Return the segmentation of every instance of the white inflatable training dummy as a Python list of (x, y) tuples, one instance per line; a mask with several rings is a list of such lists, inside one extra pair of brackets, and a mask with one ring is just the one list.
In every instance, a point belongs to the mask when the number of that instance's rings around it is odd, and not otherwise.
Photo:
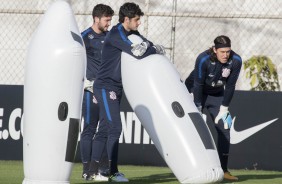
[(59, 0), (50, 5), (33, 36), (29, 45), (27, 59), (25, 67), (24, 98), (24, 109), (23, 142), (24, 184), (68, 184), (69, 182), (76, 150), (80, 119), (83, 90), (83, 80), (85, 75), (86, 57), (84, 45), (78, 29), (72, 9), (67, 1)]
[[(179, 74), (171, 62), (165, 56), (157, 54), (138, 60), (126, 53), (122, 53), (122, 78), (124, 90), (127, 98), (131, 106), (157, 148), (159, 152), (179, 181), (184, 184), (189, 183), (211, 183), (221, 181), (223, 177), (223, 173), (214, 141), (208, 128), (202, 117), (195, 106), (192, 98), (189, 94), (184, 84), (181, 82)], [(131, 35), (127, 38), (133, 43), (141, 43), (142, 39), (136, 35)]]

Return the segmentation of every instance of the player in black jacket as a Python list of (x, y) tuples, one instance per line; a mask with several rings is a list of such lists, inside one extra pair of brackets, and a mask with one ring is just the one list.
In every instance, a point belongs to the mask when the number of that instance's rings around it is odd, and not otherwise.
[(238, 180), (238, 178), (231, 175), (227, 168), (230, 142), (230, 128), (232, 123), (232, 119), (228, 109), (228, 107), (232, 99), (234, 93), (235, 87), (240, 71), (242, 65), (242, 61), (240, 56), (231, 50), (231, 41), (227, 36), (221, 35), (214, 40), (214, 46), (199, 55), (196, 61), (195, 67), (185, 82), (189, 92), (193, 92), (194, 102), (198, 109), (202, 113), (203, 108), (206, 108), (211, 116), (212, 120), (215, 122), (215, 126), (218, 134), (218, 152), (224, 174), (224, 178), (230, 180)]
[[(86, 78), (84, 84), (84, 94), (82, 108), (82, 116), (84, 119), (84, 125), (83, 130), (81, 134), (80, 144), (81, 158), (83, 165), (83, 172), (82, 177), (87, 180), (93, 179), (97, 181), (107, 181), (108, 177), (104, 176), (103, 173), (98, 173), (95, 175), (90, 176), (89, 172), (90, 163), (93, 158), (93, 148), (92, 144), (94, 135), (95, 135), (99, 119), (99, 109), (98, 105), (93, 103), (93, 84), (97, 74), (98, 69), (101, 63), (101, 57), (102, 47), (111, 22), (114, 11), (109, 6), (102, 4), (98, 4), (93, 8), (92, 15), (93, 19), (93, 23), (91, 27), (82, 32), (82, 35), (86, 50), (87, 57), (87, 61)], [(108, 160), (107, 155), (104, 150), (104, 154), (103, 164), (101, 169), (104, 170), (108, 168)]]
[[(118, 162), (118, 154), (119, 138), (122, 130), (122, 126), (120, 114), (120, 102), (122, 94), (121, 63), (121, 56), (122, 52), (126, 52), (136, 58), (141, 59), (152, 54), (164, 54), (165, 52), (163, 46), (155, 45), (139, 34), (137, 30), (140, 23), (140, 17), (144, 15), (144, 14), (136, 3), (125, 3), (120, 7), (119, 16), (119, 23), (110, 30), (106, 37), (102, 51), (102, 61), (94, 85), (94, 95), (97, 100), (100, 110), (100, 122), (98, 131), (94, 138), (94, 145), (95, 162), (91, 162), (91, 169), (95, 175), (98, 171), (98, 168), (102, 153), (103, 148), (106, 146), (109, 159), (110, 171), (110, 181), (117, 182), (128, 182), (128, 180), (123, 174), (119, 172), (117, 164)], [(143, 42), (139, 44), (132, 44), (130, 40), (127, 37), (132, 34), (139, 35), (143, 40)]]

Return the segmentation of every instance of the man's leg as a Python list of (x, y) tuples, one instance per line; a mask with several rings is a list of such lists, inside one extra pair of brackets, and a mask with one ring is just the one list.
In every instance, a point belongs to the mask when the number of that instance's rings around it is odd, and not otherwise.
[(101, 104), (102, 104), (100, 110), (104, 112), (102, 113), (108, 128), (107, 150), (109, 161), (110, 176), (109, 180), (111, 181), (120, 182), (125, 182), (129, 181), (126, 179), (122, 173), (119, 173), (118, 166), (117, 167), (118, 159), (119, 138), (122, 130), (122, 126), (120, 114), (120, 103), (122, 95), (122, 91), (118, 91), (118, 92), (110, 90), (104, 89), (100, 89), (101, 95), (99, 100), (97, 101), (102, 101)]
[(92, 149), (92, 143), (93, 137), (96, 131), (97, 126), (99, 119), (99, 110), (98, 105), (93, 103), (92, 98), (93, 98), (93, 94), (92, 93), (88, 91), (84, 91), (84, 94), (82, 108), (82, 116), (84, 120), (84, 125), (83, 130), (81, 134), (80, 146), (81, 154), (81, 158), (83, 165), (83, 178), (88, 179), (87, 176), (91, 159)]
[(99, 123), (98, 130), (95, 135), (92, 144), (92, 155), (90, 167), (89, 171), (92, 176), (98, 175), (98, 169), (100, 165), (100, 161), (104, 150), (106, 146), (106, 144), (108, 137), (108, 125), (106, 117), (106, 111), (104, 110), (105, 108), (103, 103), (101, 89), (95, 88), (94, 89), (94, 95), (98, 103), (97, 105), (99, 106), (99, 115), (100, 119)]
[[(238, 178), (231, 175), (230, 174), (227, 167), (228, 165), (229, 152), (230, 144), (230, 129), (226, 129), (224, 128), (224, 124), (222, 120), (220, 120), (215, 126), (218, 136), (217, 144), (218, 152), (221, 164), (221, 166), (225, 174), (225, 179), (236, 180), (238, 180)], [(223, 98), (223, 96), (208, 96), (206, 103), (206, 107), (211, 116), (211, 117), (214, 123), (214, 121), (216, 116), (218, 115), (219, 111)], [(226, 176), (229, 175), (228, 177)]]
[(97, 131), (92, 142), (92, 155), (91, 162), (89, 170), (92, 180), (93, 179), (96, 181), (108, 181), (109, 173), (109, 167), (108, 162), (109, 164), (106, 147), (107, 137), (107, 132), (108, 128), (107, 124), (103, 118), (103, 116), (101, 116)]

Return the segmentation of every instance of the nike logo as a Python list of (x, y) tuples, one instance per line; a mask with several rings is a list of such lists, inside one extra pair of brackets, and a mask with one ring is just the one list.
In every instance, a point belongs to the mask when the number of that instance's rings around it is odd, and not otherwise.
[(255, 126), (241, 131), (236, 131), (234, 128), (235, 121), (236, 117), (234, 117), (232, 123), (230, 130), (230, 142), (231, 144), (235, 144), (239, 143), (256, 133), (264, 128), (277, 120), (278, 120), (278, 118), (271, 120), (261, 124)]

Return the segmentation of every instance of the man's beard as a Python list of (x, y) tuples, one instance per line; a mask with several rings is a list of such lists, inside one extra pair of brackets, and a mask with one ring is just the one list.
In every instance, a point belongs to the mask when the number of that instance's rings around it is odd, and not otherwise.
[(106, 27), (101, 27), (103, 26), (98, 25), (98, 29), (102, 32), (103, 32), (107, 31)]

